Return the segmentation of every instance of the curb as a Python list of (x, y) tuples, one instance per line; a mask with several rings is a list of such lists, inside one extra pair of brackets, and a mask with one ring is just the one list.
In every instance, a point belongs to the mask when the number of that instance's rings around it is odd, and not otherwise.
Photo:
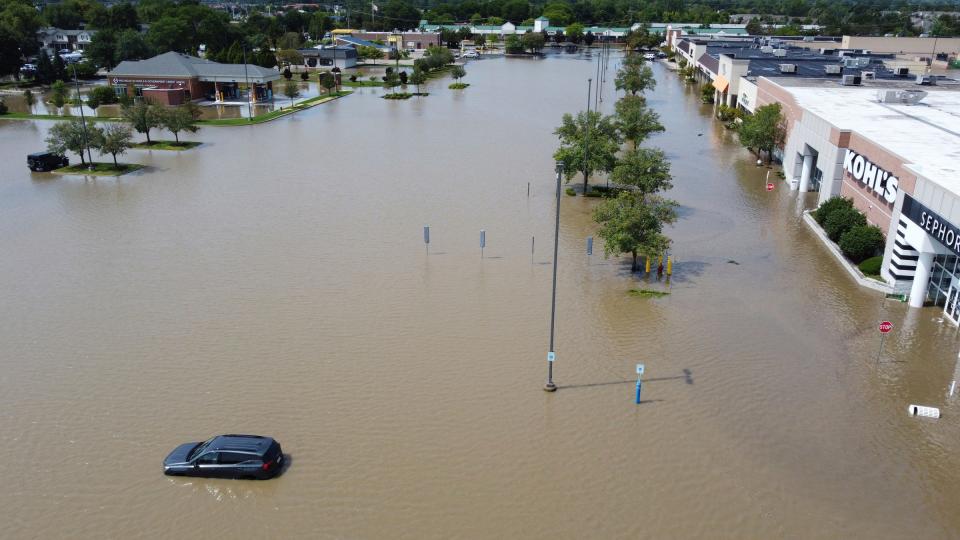
[(833, 254), (835, 258), (847, 272), (860, 286), (864, 287), (888, 294), (893, 294), (894, 290), (893, 286), (866, 277), (849, 261), (844, 256), (837, 245), (830, 240), (812, 217), (809, 211), (803, 211), (803, 220), (808, 227), (820, 240), (823, 245)]

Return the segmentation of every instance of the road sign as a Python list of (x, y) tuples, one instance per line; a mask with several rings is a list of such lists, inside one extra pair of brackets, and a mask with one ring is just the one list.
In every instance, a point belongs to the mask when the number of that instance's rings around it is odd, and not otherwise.
[(768, 191), (769, 192), (774, 190), (774, 184), (768, 182), (766, 185), (766, 191)]
[(637, 364), (636, 366), (636, 370), (638, 377), (642, 376), (644, 372), (645, 368), (645, 364)]
[(547, 358), (548, 362), (554, 362), (555, 360), (555, 352), (551, 351), (547, 353)]
[(892, 323), (888, 321), (883, 321), (879, 324), (878, 328), (880, 332), (884, 334), (888, 333), (892, 331), (893, 327)]

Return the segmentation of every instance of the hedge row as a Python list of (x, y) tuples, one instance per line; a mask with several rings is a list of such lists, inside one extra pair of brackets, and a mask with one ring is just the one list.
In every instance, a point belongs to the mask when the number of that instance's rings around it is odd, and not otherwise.
[(883, 249), (885, 242), (883, 232), (876, 226), (868, 225), (865, 216), (853, 207), (853, 200), (837, 196), (826, 201), (812, 214), (815, 220), (823, 229), (829, 238), (838, 244), (842, 252), (856, 264), (877, 254)]

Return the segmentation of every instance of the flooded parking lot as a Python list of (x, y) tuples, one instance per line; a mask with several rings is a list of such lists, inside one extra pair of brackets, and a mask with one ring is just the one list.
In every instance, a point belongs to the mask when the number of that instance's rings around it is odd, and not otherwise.
[[(629, 261), (584, 254), (595, 200), (563, 196), (561, 219), (555, 395), (543, 392), (549, 319), (554, 198), (553, 154), (560, 116), (585, 105), (585, 81), (596, 72), (591, 58), (572, 55), (544, 60), (488, 59), (468, 64), (467, 91), (447, 91), (445, 79), (428, 84), (429, 98), (395, 102), (378, 99), (382, 89), (362, 88), (349, 97), (259, 126), (203, 129), (190, 137), (206, 144), (188, 152), (131, 151), (123, 160), (149, 165), (143, 172), (112, 179), (30, 174), (24, 155), (41, 149), (49, 122), (0, 122), (0, 151), (7, 166), (0, 182), (0, 438), (9, 455), (0, 468), (3, 535), (11, 538), (244, 536), (345, 538), (556, 537), (954, 538), (960, 536), (957, 403), (945, 395), (957, 368), (957, 332), (936, 309), (915, 310), (856, 286), (801, 222), (802, 202), (781, 183), (765, 192), (766, 172), (675, 75), (655, 65), (659, 86), (648, 98), (668, 130), (650, 140), (671, 158), (681, 218), (671, 232), (677, 261), (670, 283), (629, 274)], [(288, 471), (270, 482), (164, 478), (160, 461), (176, 444), (232, 431), (274, 435), (290, 455)], [(909, 402), (944, 407), (939, 421), (907, 417)], [(642, 406), (633, 404), (634, 364), (647, 364)], [(877, 321), (895, 323), (878, 363)], [(633, 288), (664, 289), (672, 294), (654, 299), (629, 296)], [(612, 110), (612, 74), (604, 91), (604, 109)], [(422, 243), (422, 226), (432, 226), (429, 253)], [(480, 229), (487, 230), (483, 260), (477, 243)]]

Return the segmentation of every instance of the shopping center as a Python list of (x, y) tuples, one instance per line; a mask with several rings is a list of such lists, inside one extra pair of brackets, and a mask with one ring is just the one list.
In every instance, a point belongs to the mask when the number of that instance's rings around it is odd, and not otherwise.
[(866, 216), (868, 222), (881, 228), (887, 237), (881, 276), (897, 293), (908, 295), (911, 307), (933, 304), (943, 307), (954, 324), (960, 322), (957, 298), (960, 287), (960, 268), (957, 263), (960, 252), (960, 82), (944, 77), (922, 75), (900, 80), (868, 80), (845, 86), (837, 79), (812, 78), (760, 77), (757, 81), (757, 106), (775, 102), (782, 103), (788, 133), (782, 156), (785, 177), (792, 187), (802, 192), (819, 191), (818, 204), (837, 194), (854, 200), (854, 206)]

